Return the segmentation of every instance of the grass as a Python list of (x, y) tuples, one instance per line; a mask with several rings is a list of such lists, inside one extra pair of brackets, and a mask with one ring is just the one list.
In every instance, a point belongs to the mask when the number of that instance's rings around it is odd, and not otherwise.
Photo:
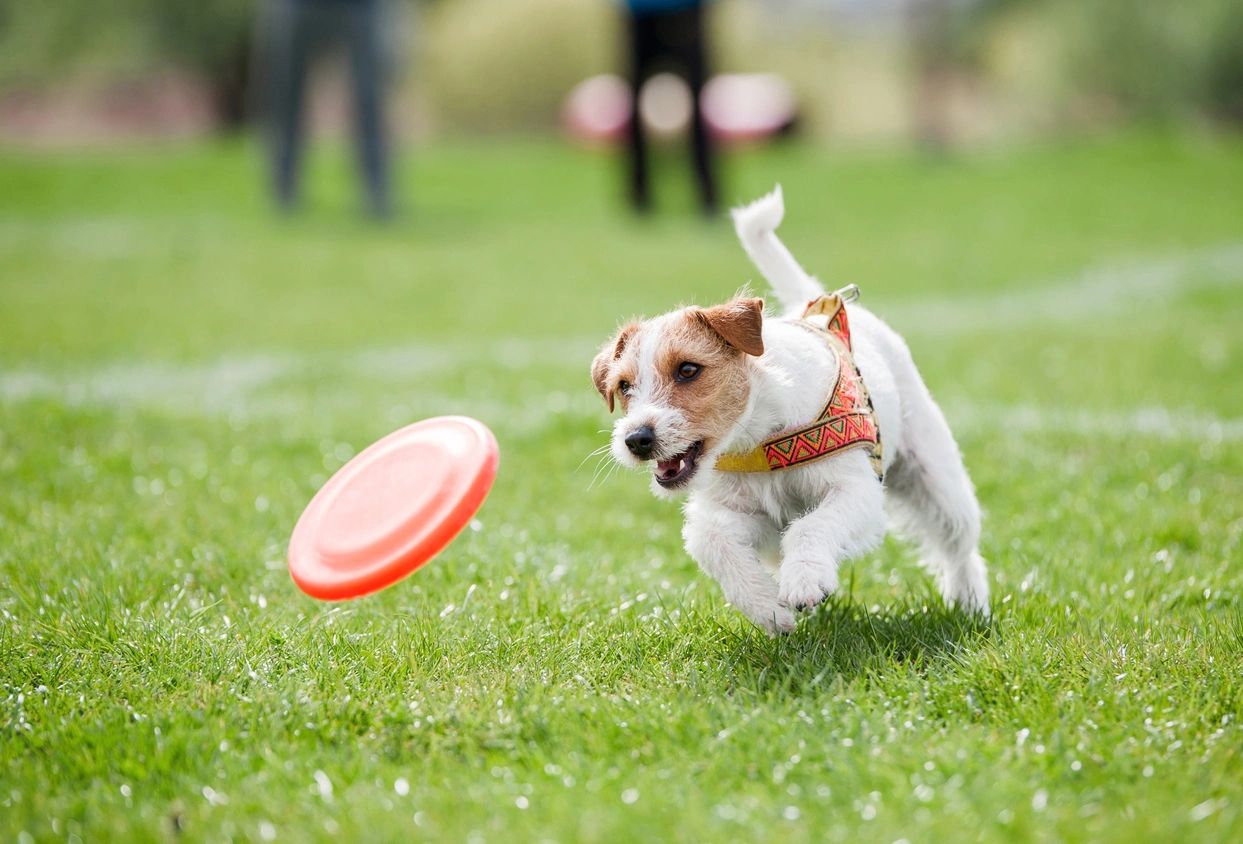
[[(957, 432), (987, 515), (983, 550), (993, 566), (994, 620), (984, 625), (944, 611), (907, 549), (895, 542), (845, 568), (842, 593), (789, 637), (770, 641), (731, 611), (680, 548), (678, 510), (649, 498), (644, 479), (583, 463), (609, 422), (586, 377), (590, 354), (623, 315), (721, 299), (754, 275), (725, 226), (679, 212), (637, 223), (617, 212), (612, 161), (535, 141), (420, 149), (404, 172), (412, 205), (397, 223), (376, 229), (353, 220), (350, 175), (330, 156), (316, 161), (312, 209), (297, 220), (273, 220), (259, 194), (257, 160), (244, 145), (80, 154), (0, 152), (0, 838), (103, 840), (427, 839), (432, 840), (1223, 841), (1243, 838), (1243, 514), (1243, 144), (1236, 140), (1133, 136), (932, 163), (900, 154), (827, 154), (795, 145), (733, 159), (728, 196), (741, 201), (783, 181), (789, 208), (783, 235), (806, 264), (828, 279), (859, 282), (867, 301), (902, 330)], [(473, 413), (497, 431), (503, 454), (498, 484), (476, 523), (433, 564), (386, 592), (351, 604), (321, 605), (295, 591), (283, 563), (293, 520), (324, 478), (372, 439), (418, 417)]]

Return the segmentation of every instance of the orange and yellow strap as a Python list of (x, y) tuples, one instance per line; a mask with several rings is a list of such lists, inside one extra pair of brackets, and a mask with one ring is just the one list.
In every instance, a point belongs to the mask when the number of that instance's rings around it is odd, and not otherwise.
[[(854, 359), (843, 291), (818, 297), (810, 303), (804, 312), (802, 325), (822, 336), (835, 348), (838, 367), (835, 385), (823, 410), (813, 422), (763, 441), (750, 450), (725, 454), (717, 459), (716, 469), (728, 472), (766, 472), (798, 467), (850, 448), (867, 446), (877, 479), (883, 479), (882, 449), (880, 435), (870, 397)], [(817, 315), (827, 316), (826, 328), (822, 329), (806, 320)]]

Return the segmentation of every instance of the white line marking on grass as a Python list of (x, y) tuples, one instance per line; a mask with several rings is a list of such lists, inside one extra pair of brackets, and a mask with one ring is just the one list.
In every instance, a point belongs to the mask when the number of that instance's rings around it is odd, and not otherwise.
[(1230, 243), (1215, 247), (1194, 250), (1145, 261), (1112, 262), (1088, 268), (1071, 277), (1024, 285), (1021, 289), (1003, 291), (993, 295), (942, 297), (884, 303), (877, 307), (878, 314), (908, 334), (943, 335), (981, 328), (1010, 328), (1041, 323), (1054, 324), (1093, 320), (1128, 309), (1141, 308), (1191, 290), (1238, 286), (1243, 282), (1243, 243)]
[[(12, 403), (45, 398), (68, 405), (154, 408), (179, 414), (260, 417), (305, 413), (322, 414), (356, 408), (362, 396), (373, 396), (376, 382), (385, 383), (393, 400), (383, 411), (385, 418), (427, 410), (466, 413), (504, 421), (510, 431), (537, 432), (564, 414), (595, 415), (594, 397), (585, 386), (582, 396), (561, 391), (525, 395), (519, 406), (469, 393), (448, 394), (435, 389), (437, 382), (496, 367), (517, 373), (535, 366), (584, 373), (575, 385), (586, 383), (586, 366), (601, 337), (492, 338), (482, 342), (466, 339), (355, 351), (343, 354), (281, 354), (228, 358), (206, 363), (116, 362), (86, 372), (29, 368), (0, 372), (0, 401)], [(988, 296), (930, 299), (884, 307), (883, 315), (898, 324), (910, 321), (912, 334), (1098, 318), (1106, 310), (1145, 306), (1156, 298), (1199, 287), (1231, 286), (1243, 282), (1243, 244), (1229, 244), (1143, 264), (1114, 264), (1084, 271), (1076, 278)], [(1231, 441), (1243, 439), (1243, 420), (1177, 413), (1162, 407), (1101, 411), (1069, 411), (1023, 406), (960, 406), (962, 413), (951, 413), (963, 428), (1006, 429), (1032, 433), (1063, 431), (1186, 439), (1208, 437)]]
[(0, 401), (16, 402), (35, 399), (53, 399), (69, 405), (150, 406), (220, 411), (245, 411), (269, 392), (290, 392), (279, 382), (324, 378), (356, 383), (360, 379), (392, 381), (396, 390), (410, 387), (408, 380), (422, 375), (451, 376), (485, 368), (517, 371), (535, 366), (563, 364), (584, 370), (596, 345), (588, 341), (504, 339), (483, 343), (454, 341), (380, 349), (368, 349), (342, 354), (283, 354), (223, 358), (212, 362), (187, 364), (144, 362), (112, 363), (90, 371), (59, 371), (29, 367), (0, 372)]
[(946, 410), (955, 432), (962, 434), (977, 431), (993, 433), (1010, 431), (1023, 434), (1066, 433), (1082, 436), (1144, 437), (1172, 441), (1235, 442), (1243, 440), (1243, 418), (1223, 418), (1212, 415), (1152, 406), (1129, 409), (1095, 410), (1062, 410), (1023, 405), (980, 404), (955, 402), (947, 405)]
[(175, 220), (138, 218), (130, 216), (98, 216), (42, 220), (8, 216), (0, 218), (0, 253), (33, 246), (41, 250), (49, 249), (62, 256), (66, 255), (94, 260), (129, 258), (141, 253), (150, 253), (154, 246), (167, 250), (172, 239), (168, 235), (174, 232), (184, 238), (186, 232), (198, 229), (209, 232), (215, 223), (210, 217), (180, 217)]
[[(49, 398), (69, 406), (98, 406), (149, 409), (180, 415), (256, 419), (325, 417), (357, 411), (364, 402), (377, 402), (375, 386), (359, 391), (346, 379), (325, 388), (296, 382), (316, 370), (286, 364), (279, 359), (254, 359), (206, 367), (176, 368), (105, 368), (92, 376), (57, 378), (31, 371), (0, 375), (0, 399), (11, 402)], [(1224, 418), (1209, 414), (1156, 406), (1100, 410), (950, 401), (944, 405), (955, 431), (963, 435), (1013, 432), (1024, 435), (1065, 433), (1082, 436), (1141, 437), (1172, 441), (1243, 442), (1243, 418)], [(586, 386), (580, 394), (557, 390), (526, 394), (516, 403), (487, 396), (411, 388), (406, 384), (392, 392), (389, 400), (374, 404), (374, 415), (395, 427), (420, 415), (459, 413), (479, 417), (513, 435), (536, 435), (556, 425), (599, 419), (598, 398)], [(391, 372), (370, 370), (368, 377), (394, 377)]]
[(11, 402), (36, 399), (54, 399), (70, 406), (102, 405), (107, 406), (132, 406), (183, 407), (208, 411), (227, 411), (244, 404), (250, 396), (271, 385), (279, 378), (292, 373), (289, 361), (279, 357), (259, 356), (222, 360), (211, 363), (183, 365), (138, 362), (110, 364), (93, 371), (62, 373), (25, 369), (0, 374), (0, 399)]

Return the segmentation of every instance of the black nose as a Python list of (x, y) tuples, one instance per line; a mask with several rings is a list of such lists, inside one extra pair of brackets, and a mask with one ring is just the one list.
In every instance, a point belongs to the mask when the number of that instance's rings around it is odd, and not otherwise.
[(651, 426), (643, 426), (633, 431), (625, 437), (625, 443), (628, 449), (637, 457), (641, 459), (646, 459), (650, 457), (653, 451), (655, 443), (655, 434)]

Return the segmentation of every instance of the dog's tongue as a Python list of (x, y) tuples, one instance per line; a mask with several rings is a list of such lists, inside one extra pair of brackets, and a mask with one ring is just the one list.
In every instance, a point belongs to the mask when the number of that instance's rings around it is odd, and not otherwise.
[(683, 458), (681, 456), (673, 458), (657, 461), (658, 470), (662, 479), (668, 480), (676, 476), (682, 467)]

